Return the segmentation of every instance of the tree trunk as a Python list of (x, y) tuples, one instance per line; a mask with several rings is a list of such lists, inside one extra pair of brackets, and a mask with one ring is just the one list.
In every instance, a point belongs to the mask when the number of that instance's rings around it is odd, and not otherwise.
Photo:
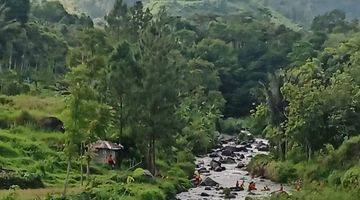
[(122, 137), (123, 133), (123, 125), (124, 127), (123, 120), (123, 98), (121, 95), (120, 102), (120, 134)]
[(148, 142), (149, 142), (148, 146), (147, 159), (147, 167), (150, 172), (155, 176), (156, 171), (155, 166), (155, 141), (152, 137)]
[(71, 163), (71, 157), (69, 157), (68, 161), (67, 170), (65, 182), (64, 187), (63, 196), (66, 196), (67, 189), (68, 185), (69, 175), (70, 175)]
[(151, 172), (155, 177), (156, 173), (155, 158), (156, 157), (155, 146), (155, 139), (153, 139), (152, 142), (152, 161), (151, 166), (152, 164), (152, 170)]
[(86, 174), (86, 178), (88, 182), (90, 179), (90, 159), (87, 159)]
[(81, 143), (80, 146), (80, 164), (81, 178), (80, 176), (81, 180), (80, 179), (81, 182), (81, 186), (83, 186), (83, 143)]

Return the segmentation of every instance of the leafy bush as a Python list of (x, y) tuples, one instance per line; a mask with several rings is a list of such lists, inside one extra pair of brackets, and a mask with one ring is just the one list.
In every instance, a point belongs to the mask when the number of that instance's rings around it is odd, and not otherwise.
[(228, 118), (224, 120), (221, 120), (220, 123), (220, 128), (221, 132), (226, 134), (233, 135), (234, 135), (240, 132), (243, 127), (242, 125), (242, 121), (239, 119), (232, 118)]
[(133, 177), (137, 177), (142, 176), (145, 170), (141, 168), (137, 168), (133, 171), (132, 175)]
[(346, 171), (346, 173), (342, 176), (341, 181), (343, 186), (347, 188), (354, 189), (360, 189), (360, 167), (358, 166), (354, 167), (353, 167)]
[(168, 175), (172, 177), (186, 178), (188, 177), (185, 171), (178, 166), (174, 166), (168, 171)]
[(140, 198), (141, 196), (141, 200), (165, 200), (165, 196), (163, 192), (159, 189), (146, 189), (145, 191), (141, 193)]
[(132, 176), (135, 180), (136, 182), (141, 183), (150, 183), (155, 181), (155, 179), (151, 176), (153, 175), (148, 175), (146, 174), (150, 172), (145, 173), (147, 172), (145, 170), (141, 168), (138, 168), (133, 171)]
[(0, 156), (7, 158), (13, 157), (17, 157), (18, 156), (18, 152), (12, 148), (9, 144), (10, 143), (6, 143), (0, 142)]
[(183, 162), (179, 163), (176, 163), (175, 166), (178, 167), (184, 171), (187, 176), (188, 177), (192, 176), (194, 172), (195, 166), (195, 164), (191, 162)]
[(335, 170), (335, 171), (332, 172), (328, 177), (328, 183), (335, 186), (341, 185), (341, 177), (342, 177), (344, 173), (340, 171)]
[(18, 125), (36, 125), (36, 120), (30, 113), (26, 111), (22, 111), (19, 116), (15, 119), (15, 123)]
[(178, 162), (191, 162), (191, 163), (195, 161), (195, 156), (189, 151), (181, 151), (177, 152), (177, 157), (176, 157)]
[(296, 170), (292, 164), (288, 162), (278, 162), (272, 161), (266, 165), (265, 173), (265, 177), (266, 177), (274, 181), (285, 183), (296, 178)]
[(247, 167), (247, 171), (249, 171), (252, 175), (263, 176), (265, 175), (265, 171), (267, 164), (271, 162), (271, 158), (267, 155), (259, 154), (261, 155), (256, 155), (250, 162)]
[(166, 199), (174, 199), (177, 193), (176, 187), (175, 186), (173, 182), (165, 181), (163, 181), (160, 186), (159, 188), (163, 191), (166, 197)]

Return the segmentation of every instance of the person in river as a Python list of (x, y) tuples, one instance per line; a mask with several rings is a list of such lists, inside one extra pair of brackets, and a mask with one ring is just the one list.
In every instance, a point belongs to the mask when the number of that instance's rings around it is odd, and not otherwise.
[(109, 166), (113, 169), (115, 168), (115, 161), (112, 156), (112, 154), (110, 154), (107, 158), (107, 162)]
[(267, 185), (261, 190), (264, 191), (270, 191), (270, 189)]
[(249, 193), (250, 192), (254, 190), (257, 190), (255, 182), (251, 181), (249, 184), (248, 189)]
[(281, 188), (277, 191), (281, 193), (284, 192), (283, 184), (281, 184), (280, 187)]
[(195, 185), (196, 187), (199, 186), (202, 180), (199, 172), (197, 171), (194, 172)]

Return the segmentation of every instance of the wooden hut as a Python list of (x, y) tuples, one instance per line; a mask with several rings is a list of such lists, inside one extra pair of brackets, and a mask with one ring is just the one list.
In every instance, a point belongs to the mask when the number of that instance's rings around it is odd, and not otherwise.
[(120, 144), (112, 143), (113, 142), (100, 140), (98, 141), (92, 145), (92, 148), (95, 154), (93, 161), (96, 163), (107, 163), (107, 159), (111, 154), (115, 161), (119, 158), (120, 152), (123, 148), (124, 147)]

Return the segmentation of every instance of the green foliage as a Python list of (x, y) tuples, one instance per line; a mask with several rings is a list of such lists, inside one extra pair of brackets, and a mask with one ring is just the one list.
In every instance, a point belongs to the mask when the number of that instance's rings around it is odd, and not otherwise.
[(351, 168), (345, 172), (346, 173), (342, 176), (341, 181), (342, 185), (347, 188), (357, 190), (355, 189), (359, 189), (360, 183), (360, 167), (353, 167)]
[(7, 172), (3, 173), (1, 173), (0, 178), (0, 189), (8, 189), (15, 185), (16, 185), (23, 189), (32, 188), (40, 188), (44, 187), (44, 185), (39, 176), (35, 174), (27, 173)]
[(140, 199), (143, 200), (165, 200), (165, 196), (161, 190), (157, 189), (152, 189), (154, 190), (148, 189), (144, 191), (143, 191), (140, 196)]
[(222, 120), (220, 122), (220, 129), (222, 133), (232, 135), (239, 134), (240, 132), (243, 128), (242, 120), (240, 119), (230, 118), (226, 118), (228, 119)]
[(271, 162), (266, 166), (265, 172), (265, 176), (277, 182), (286, 183), (295, 180), (296, 176), (296, 170), (292, 164), (288, 162), (289, 163), (283, 162), (273, 162), (275, 161)]

